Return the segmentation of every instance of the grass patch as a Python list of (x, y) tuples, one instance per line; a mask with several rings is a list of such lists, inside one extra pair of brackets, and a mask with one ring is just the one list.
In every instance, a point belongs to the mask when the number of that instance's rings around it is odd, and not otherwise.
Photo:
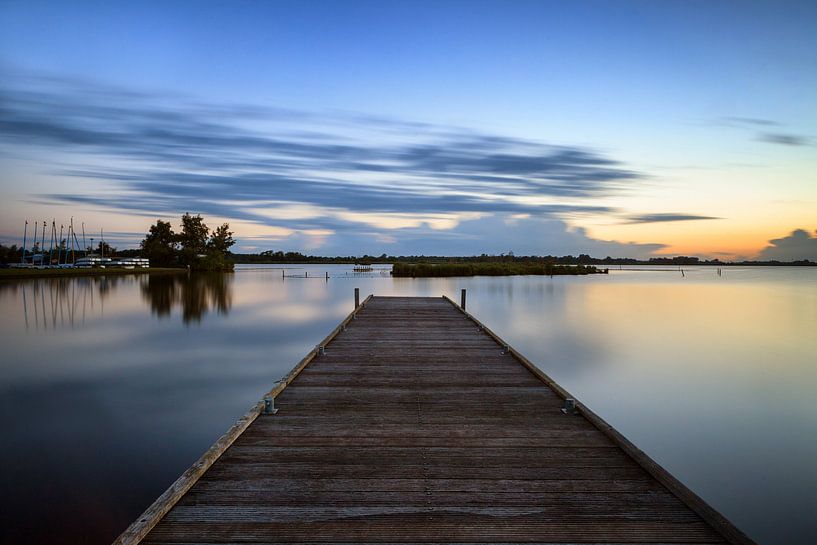
[(429, 277), (486, 276), (537, 275), (549, 276), (562, 275), (581, 275), (607, 273), (607, 269), (599, 269), (593, 266), (581, 265), (561, 265), (542, 263), (487, 262), (489, 263), (455, 263), (433, 264), (424, 263), (414, 264), (397, 263), (393, 265), (392, 275), (396, 277), (410, 277), (414, 278)]

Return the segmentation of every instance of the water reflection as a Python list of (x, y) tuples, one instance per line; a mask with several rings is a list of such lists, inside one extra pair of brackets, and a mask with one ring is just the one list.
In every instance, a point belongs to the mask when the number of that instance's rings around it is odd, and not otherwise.
[(180, 309), (183, 324), (200, 323), (203, 317), (212, 311), (220, 315), (227, 315), (232, 307), (233, 274), (202, 273), (189, 275), (102, 276), (66, 278), (47, 278), (16, 282), (0, 282), (0, 296), (9, 296), (19, 300), (26, 332), (40, 332), (86, 325), (86, 320), (96, 316), (104, 317), (106, 300), (121, 287), (138, 285), (142, 297), (154, 314), (161, 318), (170, 317), (174, 309)]
[(182, 313), (182, 320), (186, 324), (193, 322), (201, 322), (203, 316), (212, 310), (220, 314), (227, 315), (232, 305), (232, 285), (234, 278), (232, 274), (209, 273), (198, 273), (184, 276), (180, 275), (151, 275), (139, 286), (143, 298), (149, 305), (153, 313), (159, 317), (169, 317), (174, 307), (180, 308)]
[(685, 273), (616, 271), (595, 277), (492, 277), (425, 279), (391, 278), (385, 275), (356, 276), (351, 268), (337, 265), (286, 267), (253, 267), (228, 275), (79, 277), (0, 282), (0, 426), (4, 431), (4, 448), (0, 450), (0, 513), (1, 543), (108, 543), (352, 309), (354, 287), (362, 294), (459, 297), (459, 289), (467, 287), (469, 310), (481, 319), (759, 542), (777, 544), (815, 541), (817, 525), (813, 518), (817, 424), (813, 392), (817, 379), (817, 270), (810, 268), (732, 268), (722, 278), (709, 268), (690, 268)]
[(86, 318), (98, 312), (104, 314), (105, 300), (122, 284), (134, 283), (134, 278), (113, 276), (109, 277), (48, 278), (19, 282), (0, 282), (0, 294), (19, 298), (26, 331), (45, 331), (85, 324)]

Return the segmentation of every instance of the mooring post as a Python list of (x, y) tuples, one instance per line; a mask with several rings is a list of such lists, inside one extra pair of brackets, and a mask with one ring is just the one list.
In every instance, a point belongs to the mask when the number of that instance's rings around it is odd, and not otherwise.
[(328, 282), (329, 276), (328, 270), (325, 274), (325, 277)]
[(285, 269), (282, 269), (282, 279), (286, 278), (285, 277)]
[(355, 288), (354, 291), (354, 298), (355, 308), (356, 310), (359, 306), (359, 288)]
[(462, 310), (466, 310), (466, 289), (461, 289), (461, 306)]

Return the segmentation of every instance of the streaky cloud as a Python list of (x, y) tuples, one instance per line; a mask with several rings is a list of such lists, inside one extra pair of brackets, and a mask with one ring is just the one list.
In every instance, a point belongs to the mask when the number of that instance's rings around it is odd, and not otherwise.
[(804, 146), (810, 144), (810, 138), (802, 135), (793, 134), (779, 131), (784, 127), (781, 123), (770, 119), (750, 117), (731, 116), (722, 118), (714, 124), (722, 126), (736, 128), (754, 132), (757, 131), (754, 138), (758, 141), (780, 145), (793, 146)]
[[(54, 191), (37, 197), (39, 202), (79, 205), (143, 217), (172, 217), (186, 211), (269, 227), (269, 233), (291, 232), (288, 236), (251, 234), (252, 244), (269, 243), (294, 249), (315, 247), (316, 240), (325, 252), (348, 253), (349, 249), (380, 247), (387, 252), (479, 253), (515, 246), (517, 251), (568, 253), (577, 249), (621, 255), (645, 255), (663, 247), (659, 244), (625, 244), (594, 239), (581, 230), (569, 229), (564, 220), (587, 214), (615, 214), (619, 211), (599, 203), (601, 198), (637, 188), (649, 176), (589, 147), (549, 144), (527, 139), (480, 133), (462, 128), (336, 111), (311, 112), (267, 106), (204, 103), (179, 95), (140, 92), (65, 78), (29, 79), (0, 82), (0, 136), (8, 150), (20, 150), (21, 156), (56, 151), (61, 161), (44, 161), (47, 175), (78, 181), (70, 187), (105, 184), (105, 191)], [(305, 206), (322, 213), (291, 217), (274, 215), (280, 206)], [(388, 225), (389, 214), (413, 217), (396, 228), (373, 230), (372, 225)]]
[(775, 121), (763, 118), (735, 116), (728, 116), (721, 119), (723, 124), (735, 126), (764, 127), (779, 126), (779, 123)]
[[(350, 233), (342, 241), (336, 238), (329, 239), (321, 249), (326, 255), (345, 255), (349, 248), (369, 248), (372, 255), (384, 253), (391, 255), (463, 255), (498, 254), (512, 251), (518, 255), (577, 255), (583, 253), (596, 256), (645, 257), (667, 246), (654, 243), (626, 243), (595, 239), (582, 228), (571, 229), (565, 222), (557, 219), (534, 217), (515, 219), (503, 214), (497, 214), (492, 216), (470, 221), (463, 221), (458, 228), (446, 231), (437, 231), (426, 226), (401, 230), (395, 241), (381, 241), (382, 232), (361, 230)], [(297, 250), (307, 243), (304, 236), (297, 236), (285, 241), (257, 239), (256, 244), (273, 244), (283, 250)]]
[(724, 219), (719, 217), (711, 216), (689, 214), (677, 213), (654, 213), (652, 214), (644, 214), (627, 216), (627, 223), (631, 223), (635, 224), (640, 223), (649, 223), (672, 222), (686, 221), (705, 220), (711, 220)]
[(791, 146), (804, 146), (809, 143), (809, 139), (799, 135), (779, 133), (762, 133), (757, 136), (758, 140), (769, 143)]
[[(77, 162), (60, 173), (105, 179), (122, 188), (123, 196), (112, 192), (106, 198), (108, 207), (128, 193), (127, 211), (141, 205), (160, 212), (177, 198), (215, 203), (219, 201), (285, 199), (316, 205), (362, 210), (434, 212), (441, 211), (506, 212), (555, 214), (576, 210), (600, 210), (596, 204), (553, 205), (554, 201), (604, 196), (631, 185), (645, 176), (589, 148), (549, 145), (522, 139), (480, 134), (462, 129), (395, 120), (359, 114), (303, 112), (278, 108), (221, 105), (209, 106), (178, 97), (138, 93), (62, 80), (50, 80), (21, 89), (5, 85), (0, 91), (0, 134), (10, 146), (36, 146), (72, 152)], [(100, 156), (108, 158), (105, 169), (92, 166)], [(51, 198), (71, 200), (66, 194), (53, 194)], [(241, 209), (223, 210), (239, 216)]]

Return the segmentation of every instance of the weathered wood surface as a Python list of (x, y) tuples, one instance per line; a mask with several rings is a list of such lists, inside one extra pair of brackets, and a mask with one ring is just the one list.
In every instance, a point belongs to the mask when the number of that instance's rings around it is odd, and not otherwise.
[(563, 391), (550, 389), (513, 354), (501, 354), (500, 345), (486, 331), (443, 298), (374, 298), (326, 345), (326, 354), (313, 356), (277, 395), (278, 415), (256, 417), (151, 530), (144, 543), (557, 543), (744, 543), (745, 536), (714, 527), (706, 514), (643, 468), (649, 458), (638, 459), (600, 424), (585, 417), (561, 414)]

